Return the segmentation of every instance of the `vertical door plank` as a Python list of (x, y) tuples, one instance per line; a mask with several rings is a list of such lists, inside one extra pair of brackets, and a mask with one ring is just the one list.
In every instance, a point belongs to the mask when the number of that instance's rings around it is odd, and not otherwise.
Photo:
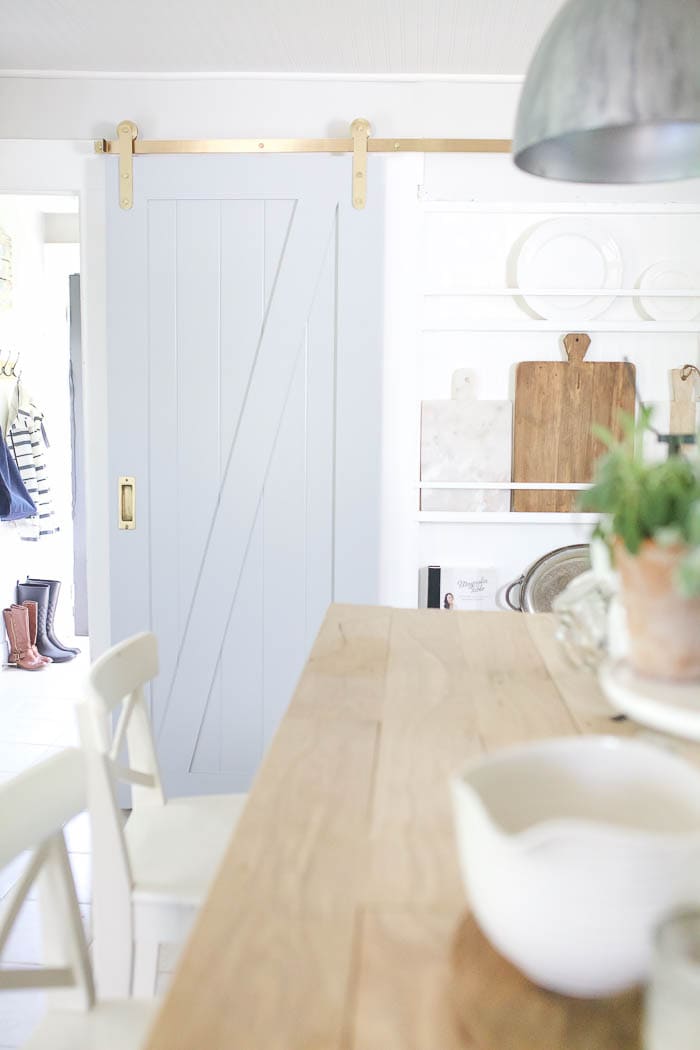
[[(156, 729), (160, 724), (164, 706), (164, 692), (175, 665), (178, 643), (183, 626), (179, 598), (179, 579), (174, 569), (178, 561), (179, 482), (177, 457), (174, 453), (178, 443), (177, 286), (176, 266), (177, 248), (176, 205), (174, 201), (156, 201), (149, 204), (148, 231), (149, 345), (149, 401), (151, 478), (149, 543), (150, 551), (150, 572), (147, 580), (151, 606), (150, 629), (158, 636), (160, 675), (151, 686), (152, 719)], [(137, 477), (137, 515), (141, 500), (141, 488)], [(137, 530), (141, 524), (137, 516)]]
[[(218, 315), (220, 347), (216, 396), (216, 412), (211, 414), (218, 422), (217, 446), (219, 458), (217, 494), (221, 484), (225, 459), (232, 442), (249, 379), (263, 318), (264, 268), (264, 205), (262, 201), (220, 201), (220, 299)], [(243, 636), (232, 638), (230, 628), (224, 638), (212, 691), (204, 713), (192, 766), (192, 773), (205, 774), (229, 769), (235, 741), (223, 733), (223, 721), (231, 728), (230, 709), (239, 710), (240, 701), (260, 700), (261, 679), (256, 690), (249, 673), (256, 667), (254, 655), (262, 627), (261, 618), (255, 619), (248, 595), (248, 619), (237, 618), (237, 627)], [(241, 653), (251, 653), (250, 667), (241, 668)], [(228, 585), (224, 568), (220, 584), (224, 589)], [(241, 693), (243, 678), (246, 683), (246, 693)]]
[(286, 239), (289, 233), (294, 213), (295, 201), (291, 200), (266, 200), (263, 202), (264, 216), (264, 307), (268, 307), (283, 256)]
[(223, 464), (234, 437), (260, 336), (265, 306), (265, 203), (258, 200), (221, 201), (221, 348), (220, 379), (221, 459)]
[[(107, 199), (113, 204), (107, 210), (107, 242), (109, 249), (106, 295), (106, 314), (109, 351), (107, 358), (107, 383), (110, 402), (110, 441), (109, 454), (110, 602), (111, 637), (114, 642), (150, 628), (150, 598), (148, 582), (150, 536), (149, 515), (150, 468), (149, 447), (149, 293), (145, 247), (148, 243), (148, 206), (142, 199), (132, 211), (123, 211), (117, 205), (119, 191), (117, 165), (109, 165), (106, 182)], [(118, 530), (118, 478), (125, 475), (136, 477), (136, 529)]]
[[(263, 708), (264, 741), (269, 741), (288, 702), (306, 656), (302, 635), (305, 612), (306, 539), (303, 516), (306, 494), (305, 457), (306, 331), (300, 335), (297, 363), (279, 427), (263, 493), (264, 560), (263, 577), (263, 650), (264, 658)], [(294, 212), (294, 201), (267, 200), (264, 206), (264, 267), (265, 303), (268, 307), (284, 258), (285, 247)]]
[(336, 355), (335, 336), (337, 227), (334, 235), (330, 238), (313, 308), (309, 320), (307, 336), (307, 407), (306, 430), (307, 461), (306, 526), (307, 545), (313, 552), (306, 565), (306, 615), (304, 648), (308, 653), (317, 634), (326, 611), (333, 598), (334, 510), (335, 362)]
[[(222, 201), (222, 256), (220, 442), (222, 464), (233, 441), (247, 387), (262, 326), (265, 306), (265, 203), (261, 200)], [(247, 790), (262, 753), (263, 687), (262, 617), (263, 545), (261, 512), (258, 508), (239, 588), (223, 643), (221, 658), (223, 693), (220, 730), (221, 770), (230, 774), (230, 790)], [(229, 586), (225, 576), (222, 586)]]
[(304, 338), (299, 349), (296, 368), (283, 413), (265, 484), (263, 511), (264, 549), (264, 634), (263, 649), (265, 656), (264, 695), (264, 740), (270, 740), (291, 697), (306, 657), (305, 636), (306, 516), (306, 444), (305, 421), (306, 395), (306, 343)]
[(264, 559), (262, 506), (260, 506), (254, 524), (241, 578), (237, 599), (232, 610), (227, 630), (222, 657), (222, 667), (224, 675), (224, 698), (220, 730), (222, 753), (221, 769), (226, 775), (226, 790), (247, 791), (263, 754), (263, 610), (263, 571)]
[[(177, 455), (179, 483), (177, 505), (179, 542), (177, 572), (180, 583), (181, 617), (184, 626), (196, 584), (198, 572), (218, 494), (221, 474), (219, 377), (220, 371), (220, 283), (221, 227), (220, 201), (178, 201), (177, 207), (178, 401), (178, 436)], [(213, 772), (219, 768), (218, 750), (221, 692), (220, 672), (217, 666), (205, 698), (205, 711), (212, 712), (208, 719), (204, 714), (191, 741), (187, 767), (200, 772)], [(208, 647), (208, 659), (214, 667), (218, 661), (219, 650)], [(191, 764), (197, 751), (197, 765)]]
[(379, 600), (379, 548), (381, 532), (381, 454), (383, 367), (383, 341), (384, 223), (376, 221), (377, 209), (383, 209), (384, 170), (382, 157), (372, 157), (371, 185), (371, 204), (363, 211), (353, 211), (348, 193), (340, 195), (337, 212), (339, 253), (337, 281), (337, 345), (335, 570), (335, 601), (371, 604)]

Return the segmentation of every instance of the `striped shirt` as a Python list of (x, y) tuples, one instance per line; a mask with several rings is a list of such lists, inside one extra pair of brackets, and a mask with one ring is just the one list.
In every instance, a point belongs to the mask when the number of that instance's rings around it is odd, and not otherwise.
[(42, 536), (60, 531), (54, 513), (47, 470), (46, 451), (48, 443), (43, 421), (43, 414), (31, 399), (21, 395), (17, 415), (9, 430), (7, 441), (8, 448), (13, 455), (18, 467), (22, 481), (37, 509), (37, 515), (22, 521), (19, 525), (21, 540), (36, 541)]

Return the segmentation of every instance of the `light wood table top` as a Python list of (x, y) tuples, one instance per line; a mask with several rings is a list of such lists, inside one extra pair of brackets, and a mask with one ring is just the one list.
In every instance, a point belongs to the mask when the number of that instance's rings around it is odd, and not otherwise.
[[(632, 735), (643, 732), (627, 722), (615, 722), (592, 674), (571, 668), (555, 639), (552, 618), (504, 613), (468, 613), (336, 605), (330, 608), (294, 696), (257, 777), (239, 827), (186, 948), (147, 1045), (154, 1050), (473, 1050), (457, 1029), (448, 995), (448, 949), (466, 902), (457, 865), (448, 783), (450, 775), (469, 759), (499, 747), (531, 739), (586, 732)], [(678, 745), (697, 760), (698, 747)]]

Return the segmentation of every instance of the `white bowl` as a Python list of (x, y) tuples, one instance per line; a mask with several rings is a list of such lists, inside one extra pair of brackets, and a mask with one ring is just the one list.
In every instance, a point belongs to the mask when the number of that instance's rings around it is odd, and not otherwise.
[(501, 751), (469, 765), (452, 783), (458, 847), (464, 880), (476, 920), (492, 944), (534, 982), (553, 991), (580, 997), (610, 996), (647, 978), (653, 929), (661, 918), (680, 905), (700, 905), (700, 771), (669, 752), (637, 740), (599, 736), (579, 736), (538, 742)]

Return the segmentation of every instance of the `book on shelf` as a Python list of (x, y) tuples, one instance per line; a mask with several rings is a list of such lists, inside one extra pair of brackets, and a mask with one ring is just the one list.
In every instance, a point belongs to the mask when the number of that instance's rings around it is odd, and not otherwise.
[(419, 568), (419, 607), (449, 610), (479, 610), (492, 608), (496, 590), (496, 578), (494, 566), (448, 566), (432, 565)]

